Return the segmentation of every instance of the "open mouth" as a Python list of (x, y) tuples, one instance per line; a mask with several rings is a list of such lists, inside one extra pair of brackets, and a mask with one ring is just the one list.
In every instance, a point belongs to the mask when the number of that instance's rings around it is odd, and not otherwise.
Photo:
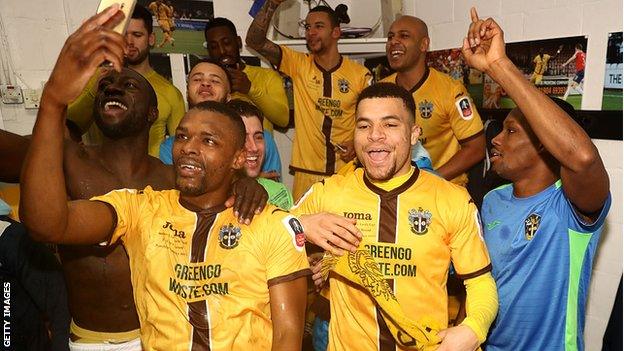
[(250, 167), (257, 167), (259, 164), (259, 157), (257, 156), (247, 156), (246, 159), (246, 165)]
[(178, 161), (177, 166), (179, 175), (185, 177), (192, 177), (197, 175), (203, 172), (203, 168), (198, 162), (191, 160), (184, 160)]
[(395, 59), (399, 58), (400, 57), (405, 54), (405, 51), (401, 50), (391, 50), (390, 53), (390, 58)]
[(107, 111), (113, 110), (116, 109), (120, 109), (124, 111), (128, 111), (128, 107), (126, 105), (119, 101), (113, 100), (111, 100), (104, 103), (104, 110)]
[(368, 158), (374, 163), (378, 163), (382, 162), (386, 159), (390, 152), (388, 150), (384, 149), (372, 149), (367, 151)]
[(491, 149), (490, 154), (490, 159), (491, 161), (498, 158), (499, 157), (503, 156), (502, 155), (499, 151), (495, 149)]

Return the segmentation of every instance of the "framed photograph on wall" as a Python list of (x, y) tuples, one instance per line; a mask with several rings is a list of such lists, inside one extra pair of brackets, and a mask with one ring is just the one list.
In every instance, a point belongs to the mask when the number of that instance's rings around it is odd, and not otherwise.
[(623, 52), (623, 32), (616, 32), (614, 33), (609, 33), (607, 49), (606, 64), (604, 83), (602, 106), (602, 110), (622, 110), (622, 88)]

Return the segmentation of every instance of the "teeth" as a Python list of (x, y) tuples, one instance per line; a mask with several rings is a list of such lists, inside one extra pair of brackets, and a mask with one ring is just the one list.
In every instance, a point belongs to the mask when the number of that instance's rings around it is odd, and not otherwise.
[(256, 156), (250, 156), (246, 158), (248, 161), (255, 161), (259, 158)]
[(391, 55), (395, 56), (401, 54), (403, 54), (403, 51), (395, 50), (393, 51), (391, 51)]
[(109, 109), (113, 106), (119, 107), (120, 108), (124, 110), (124, 111), (127, 110), (127, 106), (119, 102), (115, 101), (109, 101), (104, 105), (105, 109)]
[(195, 166), (186, 164), (182, 164), (184, 165), (181, 165), (181, 168), (192, 170), (199, 170), (199, 168)]

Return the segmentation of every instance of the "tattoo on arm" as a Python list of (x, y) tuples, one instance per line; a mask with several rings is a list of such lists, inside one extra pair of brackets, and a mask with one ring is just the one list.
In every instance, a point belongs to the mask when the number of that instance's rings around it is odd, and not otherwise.
[(276, 44), (266, 38), (267, 31), (273, 15), (279, 5), (269, 0), (265, 2), (265, 3), (252, 22), (248, 30), (246, 38), (246, 44), (263, 56), (272, 64), (276, 66), (281, 62), (281, 51)]

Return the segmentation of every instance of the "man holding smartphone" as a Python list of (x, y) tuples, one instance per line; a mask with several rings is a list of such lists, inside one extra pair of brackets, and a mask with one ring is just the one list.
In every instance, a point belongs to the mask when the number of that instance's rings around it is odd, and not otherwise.
[[(164, 140), (166, 135), (173, 135), (177, 126), (185, 112), (185, 107), (183, 97), (179, 90), (165, 78), (157, 73), (151, 66), (149, 61), (150, 47), (154, 46), (155, 38), (153, 31), (152, 18), (148, 10), (137, 3), (129, 21), (125, 35), (127, 50), (125, 56), (125, 64), (145, 77), (156, 91), (158, 102), (158, 117), (151, 127), (148, 148), (149, 154), (155, 157), (159, 156), (159, 145)], [(101, 73), (93, 76), (80, 96), (68, 106), (67, 116), (68, 120), (76, 124), (83, 133), (88, 132), (86, 144), (100, 144), (102, 140), (102, 133), (93, 123), (93, 105), (97, 89), (97, 81)]]

